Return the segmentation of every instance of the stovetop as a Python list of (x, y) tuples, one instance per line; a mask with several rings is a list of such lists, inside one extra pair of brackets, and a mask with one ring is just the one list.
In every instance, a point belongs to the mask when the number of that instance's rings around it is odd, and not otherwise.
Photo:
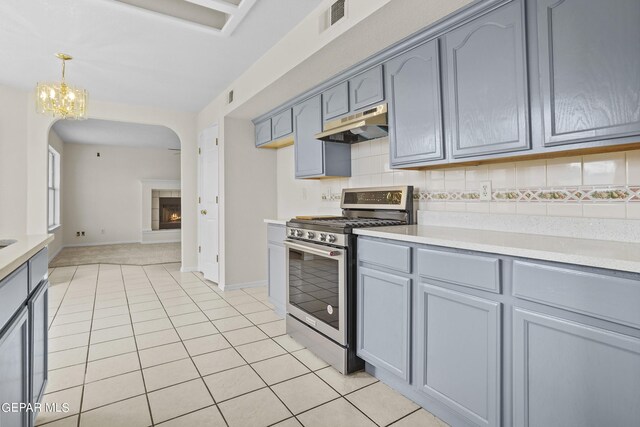
[(374, 218), (359, 218), (337, 217), (332, 217), (330, 218), (325, 218), (303, 219), (295, 218), (289, 221), (287, 225), (295, 227), (308, 228), (312, 226), (319, 229), (321, 227), (323, 230), (344, 233), (348, 233), (352, 229), (357, 228), (402, 225), (406, 224), (406, 222), (401, 220)]

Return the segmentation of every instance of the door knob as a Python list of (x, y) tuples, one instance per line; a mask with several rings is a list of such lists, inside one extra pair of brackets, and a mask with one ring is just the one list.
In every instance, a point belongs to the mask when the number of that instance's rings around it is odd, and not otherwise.
[(207, 211), (208, 210), (204, 209), (199, 212), (203, 215), (207, 215)]

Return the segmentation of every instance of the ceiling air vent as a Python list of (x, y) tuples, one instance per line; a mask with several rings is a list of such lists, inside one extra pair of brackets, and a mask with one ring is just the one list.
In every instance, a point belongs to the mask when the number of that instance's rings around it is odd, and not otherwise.
[(228, 93), (228, 104), (232, 103), (234, 99), (234, 91), (232, 90), (231, 89)]
[(338, 0), (331, 5), (330, 12), (330, 26), (334, 25), (340, 20), (345, 17), (345, 0)]

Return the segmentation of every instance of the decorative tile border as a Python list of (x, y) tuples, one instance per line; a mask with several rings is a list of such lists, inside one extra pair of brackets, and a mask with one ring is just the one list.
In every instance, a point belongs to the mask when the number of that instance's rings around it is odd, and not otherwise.
[[(519, 189), (499, 189), (492, 192), (491, 201), (498, 202), (540, 202), (563, 203), (578, 202), (582, 203), (597, 202), (640, 202), (640, 186), (592, 186), (586, 187), (582, 187)], [(470, 202), (482, 202), (479, 191), (416, 191), (414, 195), (414, 200), (425, 201)]]

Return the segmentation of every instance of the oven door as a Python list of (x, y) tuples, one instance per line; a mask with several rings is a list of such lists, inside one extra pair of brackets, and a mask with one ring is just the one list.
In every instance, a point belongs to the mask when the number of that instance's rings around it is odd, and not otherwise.
[(309, 243), (290, 240), (286, 240), (284, 244), (286, 248), (287, 284), (287, 309), (288, 313), (343, 346), (347, 345), (346, 326), (346, 262), (347, 250)]

